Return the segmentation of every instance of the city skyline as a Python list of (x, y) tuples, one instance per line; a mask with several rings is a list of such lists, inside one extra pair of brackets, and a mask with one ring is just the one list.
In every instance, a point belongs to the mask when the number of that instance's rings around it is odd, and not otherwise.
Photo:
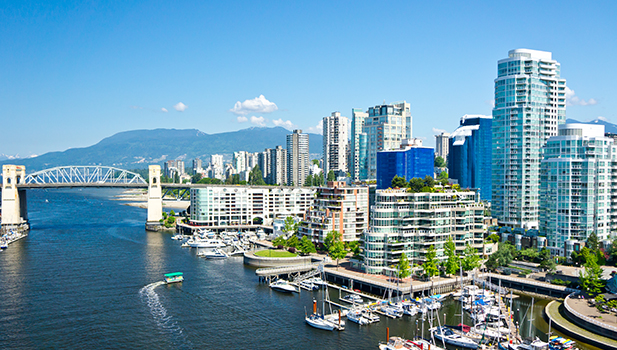
[[(474, 6), (450, 2), (447, 13), (430, 4), (395, 3), (396, 11), (388, 11), (390, 19), (370, 26), (373, 14), (386, 11), (381, 4), (359, 3), (352, 5), (325, 3), (297, 4), (162, 4), (104, 4), (96, 6), (60, 3), (4, 6), (0, 63), (4, 66), (2, 92), (4, 136), (0, 142), (0, 153), (24, 156), (88, 146), (120, 131), (158, 128), (197, 129), (209, 133), (238, 130), (253, 126), (280, 126), (317, 133), (320, 120), (335, 110), (350, 117), (352, 108), (367, 110), (370, 106), (404, 100), (411, 104), (414, 134), (433, 147), (436, 130), (454, 131), (462, 114), (490, 114), (494, 97), (493, 82), (496, 75), (495, 62), (511, 49), (524, 48), (548, 51), (565, 67), (561, 75), (568, 80), (568, 118), (586, 121), (600, 117), (617, 122), (615, 103), (610, 99), (616, 88), (610, 84), (615, 75), (609, 62), (616, 48), (602, 43), (616, 41), (610, 17), (616, 5), (607, 1), (591, 9), (573, 1), (557, 7), (547, 4), (528, 3), (506, 4), (481, 3)], [(507, 14), (532, 4), (538, 10), (526, 15), (525, 22)], [(516, 31), (494, 29), (515, 27)]]

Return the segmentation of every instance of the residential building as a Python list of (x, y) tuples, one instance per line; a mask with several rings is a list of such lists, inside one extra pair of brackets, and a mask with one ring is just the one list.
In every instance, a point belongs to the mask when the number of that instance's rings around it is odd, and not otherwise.
[(293, 130), (292, 134), (287, 135), (287, 169), (288, 173), (287, 184), (290, 185), (301, 186), (304, 184), (305, 180), (309, 173), (309, 138), (308, 134), (303, 134), (301, 130)]
[(219, 226), (244, 225), (261, 222), (266, 225), (271, 225), (277, 216), (303, 216), (312, 204), (315, 192), (315, 188), (301, 187), (245, 186), (235, 185), (231, 186), (225, 185), (205, 185), (191, 188), (191, 211), (190, 224), (201, 226)]
[(462, 255), (467, 243), (482, 253), (483, 249), (483, 238), (486, 228), (483, 222), (485, 208), (475, 191), (457, 191), (436, 186), (437, 191), (432, 193), (412, 193), (404, 189), (377, 190), (375, 204), (371, 208), (370, 229), (364, 233), (362, 241), (363, 270), (367, 273), (382, 274), (391, 266), (398, 264), (402, 254), (405, 253), (411, 264), (422, 264), (426, 261), (425, 257), (430, 245), (435, 248), (437, 259), (445, 261), (444, 246), (450, 237), (454, 240), (457, 254)]
[(328, 233), (334, 230), (342, 234), (343, 242), (356, 241), (360, 239), (363, 232), (368, 228), (369, 212), (369, 205), (368, 186), (349, 186), (344, 182), (332, 181), (327, 183), (327, 186), (317, 188), (315, 200), (308, 211), (306, 216), (299, 226), (299, 234), (308, 236), (314, 243), (323, 243)]
[(434, 177), (434, 149), (430, 147), (426, 147), (422, 146), (422, 141), (418, 139), (410, 140), (403, 140), (400, 149), (395, 150), (381, 151), (377, 153), (377, 189), (385, 189), (391, 186), (392, 179), (396, 176), (403, 177), (407, 180), (414, 178), (423, 178), (428, 175)]
[(330, 116), (324, 117), (322, 121), (323, 131), (323, 165), (324, 173), (328, 174), (329, 171), (341, 172), (348, 173), (348, 158), (349, 138), (348, 129), (349, 123), (348, 118), (341, 116), (340, 112), (333, 112)]
[(192, 169), (194, 174), (201, 173), (203, 172), (202, 164), (202, 160), (199, 158), (195, 158), (192, 162)]
[(266, 183), (271, 184), (285, 185), (287, 181), (287, 150), (280, 146), (276, 146), (276, 149), (270, 149), (270, 169)]
[(481, 200), (491, 200), (492, 190), (492, 117), (481, 115), (464, 115), (460, 121), (460, 125), (451, 135), (449, 141), (449, 149), (448, 170), (449, 178), (456, 179), (461, 188), (471, 188), (479, 190)]
[(368, 115), (364, 122), (363, 131), (367, 136), (367, 142), (366, 159), (368, 172), (367, 179), (375, 179), (377, 175), (377, 152), (385, 150), (398, 149), (403, 139), (411, 139), (412, 131), (412, 121), (410, 111), (410, 104), (404, 101), (386, 105), (380, 105), (369, 108)]
[(446, 162), (448, 161), (449, 147), (450, 138), (450, 134), (445, 132), (440, 133), (442, 134), (436, 135), (435, 136), (436, 140), (435, 151), (435, 155), (443, 158)]
[(493, 110), (492, 139), (492, 215), (498, 219), (499, 224), (511, 227), (538, 228), (539, 216), (539, 174), (542, 157), (542, 148), (549, 137), (557, 135), (558, 125), (565, 122), (566, 110), (566, 100), (565, 95), (566, 81), (560, 77), (560, 64), (553, 59), (550, 52), (525, 49), (509, 50), (509, 57), (498, 62), (498, 76), (495, 80), (495, 106)]
[(257, 164), (262, 173), (262, 176), (264, 180), (265, 181), (269, 179), (271, 168), (271, 150), (273, 149), (267, 149), (263, 152), (258, 153), (257, 162)]
[(352, 112), (351, 139), (350, 146), (351, 154), (349, 164), (350, 171), (353, 179), (355, 181), (363, 180), (367, 178), (368, 172), (366, 160), (367, 156), (367, 135), (363, 132), (364, 120), (368, 117), (368, 113), (362, 111), (362, 109), (354, 108)]
[(599, 241), (607, 240), (615, 228), (611, 226), (616, 222), (611, 217), (617, 208), (611, 200), (613, 189), (613, 176), (617, 174), (613, 165), (617, 158), (617, 148), (612, 138), (604, 136), (604, 125), (594, 125), (574, 123), (559, 125), (559, 134), (548, 139), (541, 164), (540, 183), (540, 232), (547, 237), (548, 247), (554, 255), (570, 257), (576, 243), (585, 242), (591, 233), (596, 233)]
[(206, 172), (209, 178), (214, 178), (219, 179), (224, 181), (226, 179), (225, 174), (225, 170), (223, 158), (223, 155), (213, 154), (210, 161), (208, 168), (207, 167)]
[(173, 178), (177, 175), (180, 176), (185, 174), (185, 170), (184, 161), (182, 160), (169, 160), (164, 163), (164, 176), (168, 177), (169, 178)]

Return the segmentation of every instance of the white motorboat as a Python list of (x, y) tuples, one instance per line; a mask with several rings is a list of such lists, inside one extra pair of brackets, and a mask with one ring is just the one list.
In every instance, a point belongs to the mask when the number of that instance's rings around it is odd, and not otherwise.
[(406, 315), (413, 316), (417, 314), (419, 309), (416, 305), (404, 305), (403, 308), (403, 313)]
[(269, 285), (271, 289), (282, 292), (289, 293), (298, 292), (295, 286), (291, 285), (288, 281), (281, 279), (279, 279)]
[(398, 318), (403, 316), (403, 312), (402, 308), (400, 308), (390, 305), (386, 305), (381, 308), (381, 311), (387, 316), (393, 318)]
[(436, 327), (429, 330), (433, 333), (433, 337), (448, 344), (455, 346), (462, 347), (470, 349), (478, 349), (478, 344), (471, 339), (463, 336), (454, 332), (451, 328), (443, 327)]
[(6, 249), (8, 248), (8, 244), (6, 240), (2, 240), (1, 242), (0, 240), (0, 249)]
[(312, 284), (317, 286), (320, 287), (324, 286), (326, 283), (319, 277), (314, 277), (306, 280), (312, 283)]
[(298, 284), (302, 287), (308, 290), (314, 291), (319, 289), (319, 287), (315, 285), (311, 282), (307, 280), (303, 280)]
[(197, 237), (193, 237), (193, 238), (188, 240), (187, 242), (190, 247), (197, 248), (218, 248), (225, 247), (225, 244), (221, 241), (217, 239), (213, 239), (207, 238), (206, 239)]
[(199, 253), (198, 252), (198, 256), (203, 257), (207, 259), (224, 259), (229, 257), (229, 255), (221, 249), (220, 248), (216, 248), (212, 250), (206, 250)]
[(343, 296), (341, 299), (341, 301), (354, 304), (359, 303), (359, 304), (363, 303), (363, 300), (359, 295), (355, 294), (350, 294)]
[(179, 234), (178, 235), (174, 235), (170, 238), (173, 240), (180, 240), (184, 239), (184, 236)]
[(407, 340), (403, 338), (399, 337), (390, 337), (387, 344), (380, 343), (379, 348), (381, 350), (424, 350), (428, 349), (437, 350), (443, 350), (443, 349), (434, 345), (423, 339), (413, 340)]
[(349, 310), (346, 315), (347, 319), (351, 321), (360, 325), (366, 325), (372, 323), (369, 319), (365, 318), (364, 315), (362, 308), (354, 308), (350, 310)]
[(380, 321), (380, 318), (378, 314), (373, 313), (373, 311), (367, 308), (364, 308), (362, 309), (363, 317), (366, 319), (371, 323), (375, 323)]

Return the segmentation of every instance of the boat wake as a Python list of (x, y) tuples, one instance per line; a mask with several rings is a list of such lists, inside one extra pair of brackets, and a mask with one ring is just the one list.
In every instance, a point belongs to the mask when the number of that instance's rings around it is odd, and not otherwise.
[(183, 330), (172, 317), (173, 316), (167, 314), (167, 311), (160, 301), (158, 294), (155, 292), (155, 288), (166, 283), (162, 281), (157, 282), (145, 286), (138, 292), (143, 303), (147, 304), (156, 324), (160, 327), (162, 331), (172, 336), (172, 341), (175, 347), (183, 349), (189, 349), (193, 348), (192, 343), (187, 338)]

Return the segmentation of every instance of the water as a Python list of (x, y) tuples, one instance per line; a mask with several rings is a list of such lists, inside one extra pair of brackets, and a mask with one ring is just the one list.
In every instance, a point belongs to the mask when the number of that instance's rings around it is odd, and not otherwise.
[[(166, 233), (151, 233), (144, 230), (146, 211), (110, 199), (118, 190), (89, 189), (73, 190), (34, 190), (28, 192), (29, 213), (32, 229), (28, 237), (11, 245), (8, 250), (0, 253), (0, 349), (77, 348), (109, 349), (128, 348), (171, 349), (215, 349), (219, 348), (244, 349), (376, 349), (379, 342), (385, 340), (387, 326), (391, 335), (413, 337), (422, 327), (421, 315), (394, 320), (382, 317), (379, 323), (361, 327), (348, 321), (344, 332), (328, 332), (308, 327), (304, 321), (305, 310), (311, 312), (313, 298), (322, 294), (303, 291), (299, 294), (287, 295), (272, 291), (267, 285), (259, 283), (253, 269), (244, 266), (241, 257), (212, 261), (197, 258), (194, 250), (183, 248)], [(532, 334), (545, 339), (548, 326), (541, 315), (545, 302), (535, 302)], [(446, 324), (460, 324), (460, 304), (448, 300), (439, 312), (441, 321), (446, 313)], [(164, 273), (184, 271), (185, 281), (181, 284), (166, 285), (161, 282)], [(528, 298), (514, 299), (513, 308), (523, 315), (531, 302)], [(521, 322), (521, 332), (526, 336), (529, 331), (529, 322)], [(338, 291), (330, 291), (331, 300), (338, 301)], [(471, 324), (469, 318), (465, 316), (465, 324)], [(426, 322), (425, 335), (429, 327)]]

